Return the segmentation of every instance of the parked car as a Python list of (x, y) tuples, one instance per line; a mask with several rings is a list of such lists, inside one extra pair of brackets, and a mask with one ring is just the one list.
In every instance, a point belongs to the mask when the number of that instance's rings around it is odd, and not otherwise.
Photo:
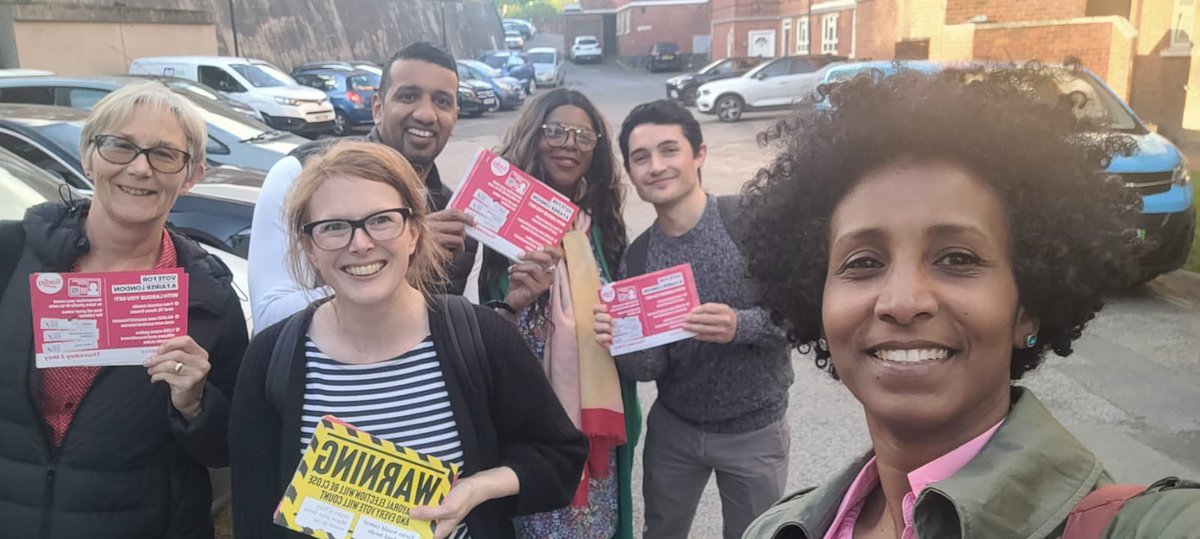
[[(28, 208), (45, 202), (61, 200), (64, 196), (84, 198), (86, 195), (73, 190), (60, 179), (53, 176), (0, 147), (0, 220), (21, 220)], [(246, 321), (248, 330), (252, 330), (252, 319), (248, 297), (248, 265), (246, 259), (200, 242), (203, 248), (221, 260), (231, 271), (235, 288), (240, 291), (241, 305)], [(188, 234), (175, 227), (171, 221), (176, 216), (172, 213), (168, 218), (168, 226), (182, 234)]]
[(537, 33), (536, 27), (531, 21), (523, 19), (506, 18), (501, 21), (506, 32), (512, 29), (521, 33), (525, 40), (532, 39)]
[(496, 110), (499, 104), (491, 85), (482, 81), (464, 79), (460, 78), (458, 86), (458, 96), (459, 114), (474, 118), (481, 116), (487, 111)]
[(200, 82), (233, 99), (241, 100), (257, 110), (265, 123), (274, 128), (313, 136), (330, 132), (334, 126), (335, 112), (323, 92), (299, 85), (286, 73), (265, 61), (249, 58), (208, 56), (177, 56), (173, 57), (148, 57), (135, 59), (130, 66), (130, 74), (172, 76)]
[(372, 103), (381, 80), (380, 76), (362, 70), (323, 69), (301, 71), (294, 77), (301, 85), (308, 86), (325, 92), (335, 110), (335, 126), (333, 130), (334, 135), (344, 136), (358, 129), (370, 129), (374, 124)]
[[(265, 176), (262, 172), (217, 165), (209, 169), (202, 181), (177, 200), (175, 209), (179, 214), (174, 220), (193, 239), (244, 257), (248, 254), (250, 227), (254, 203)], [(0, 105), (0, 147), (50, 173), (81, 193), (90, 196), (94, 186), (83, 170), (80, 159), (80, 136), (87, 113), (70, 108), (35, 105)], [(241, 185), (235, 197), (228, 185)]]
[(677, 44), (669, 42), (661, 42), (652, 44), (648, 52), (647, 65), (648, 71), (652, 73), (659, 71), (677, 71), (682, 69), (684, 64), (683, 59), (679, 52), (679, 48)]
[(156, 80), (166, 85), (173, 90), (216, 102), (248, 117), (254, 120), (258, 123), (262, 123), (262, 117), (254, 108), (240, 101), (232, 99), (201, 83), (177, 77), (172, 77), (149, 75), (132, 75), (138, 78), (148, 80)]
[(356, 70), (366, 71), (380, 77), (382, 76), (382, 66), (375, 62), (360, 60), (353, 61), (329, 61), (304, 64), (293, 68), (292, 73), (293, 78), (300, 73), (307, 71), (329, 69)]
[(507, 48), (519, 50), (523, 49), (525, 44), (525, 40), (519, 32), (513, 31), (505, 31), (505, 44)]
[(759, 57), (731, 57), (714, 61), (702, 68), (697, 72), (681, 75), (668, 79), (666, 83), (666, 92), (669, 99), (679, 101), (688, 106), (694, 105), (699, 87), (708, 82), (741, 76), (754, 67), (762, 63), (766, 59)]
[(603, 57), (601, 45), (598, 38), (592, 35), (583, 35), (575, 38), (571, 48), (571, 58), (574, 63), (591, 62), (601, 62)]
[(207, 153), (210, 161), (219, 164), (236, 166), (248, 169), (266, 171), (278, 160), (306, 141), (296, 135), (273, 129), (256, 119), (247, 117), (222, 104), (223, 97), (201, 84), (177, 78), (155, 77), (111, 76), (88, 78), (46, 77), (15, 79), (0, 79), (0, 102), (66, 106), (86, 111), (91, 109), (101, 97), (127, 84), (155, 81), (164, 84), (193, 103), (206, 121), (208, 133)]
[(739, 120), (745, 111), (787, 110), (791, 106), (795, 97), (815, 87), (816, 77), (811, 73), (834, 62), (845, 61), (844, 57), (826, 55), (822, 56), (791, 56), (778, 58), (759, 65), (741, 76), (706, 83), (700, 86), (696, 103), (698, 111), (708, 114), (716, 114), (721, 121), (731, 122)]
[(521, 81), (527, 95), (532, 94), (535, 87), (535, 68), (524, 53), (515, 51), (492, 51), (481, 56), (480, 61), (497, 70), (504, 76), (512, 77)]
[(510, 110), (518, 108), (524, 103), (525, 95), (523, 84), (515, 78), (501, 76), (498, 71), (484, 63), (474, 60), (458, 60), (458, 75), (460, 80), (478, 80), (489, 84), (498, 98), (498, 110)]
[[(1142, 216), (1135, 234), (1145, 242), (1146, 248), (1141, 254), (1142, 279), (1147, 280), (1182, 267), (1189, 257), (1197, 223), (1197, 216), (1187, 158), (1171, 141), (1147, 128), (1134, 111), (1101, 79), (1089, 70), (1061, 67), (1055, 78), (1061, 93), (1081, 95), (1083, 104), (1076, 112), (1091, 123), (1131, 137), (1138, 147), (1132, 155), (1114, 157), (1105, 172), (1119, 176), (1126, 187), (1142, 199)], [(877, 61), (843, 65), (825, 72), (824, 83), (831, 84), (868, 72), (878, 78), (894, 75), (901, 70), (914, 70), (929, 73), (957, 64), (912, 61), (899, 63)], [(817, 104), (828, 106), (826, 100)]]
[(535, 87), (555, 87), (563, 84), (565, 80), (564, 62), (562, 56), (557, 49), (548, 47), (530, 48), (526, 53), (535, 71)]

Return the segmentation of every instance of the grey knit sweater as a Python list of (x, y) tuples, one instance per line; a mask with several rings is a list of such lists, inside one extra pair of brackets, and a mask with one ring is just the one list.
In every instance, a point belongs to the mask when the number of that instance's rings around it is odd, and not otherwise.
[[(659, 402), (675, 415), (702, 431), (714, 433), (744, 433), (764, 427), (782, 418), (788, 405), (788, 389), (794, 379), (783, 331), (771, 323), (766, 310), (756, 306), (755, 295), (746, 277), (745, 260), (722, 223), (715, 196), (710, 195), (703, 216), (694, 228), (678, 238), (666, 235), (656, 222), (648, 231), (647, 273), (685, 263), (692, 265), (701, 303), (724, 303), (737, 312), (737, 330), (733, 341), (728, 344), (705, 343), (692, 339), (615, 357), (619, 373), (628, 379), (657, 382)], [(618, 271), (619, 278), (629, 277), (624, 260)]]

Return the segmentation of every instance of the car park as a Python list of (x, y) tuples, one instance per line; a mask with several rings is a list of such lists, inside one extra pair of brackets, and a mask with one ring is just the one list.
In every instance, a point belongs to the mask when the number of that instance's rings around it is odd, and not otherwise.
[(460, 79), (458, 85), (457, 96), (459, 108), (459, 114), (474, 118), (482, 116), (486, 112), (498, 109), (498, 101), (490, 84), (481, 81)]
[(565, 81), (564, 61), (562, 55), (557, 49), (549, 47), (530, 48), (526, 53), (529, 61), (533, 65), (535, 73), (535, 87), (554, 87), (562, 85)]
[(335, 126), (332, 133), (341, 136), (347, 135), (356, 130), (369, 129), (374, 126), (372, 103), (381, 80), (380, 76), (361, 70), (327, 69), (313, 69), (297, 73), (294, 78), (299, 83), (325, 92), (335, 110)]
[(535, 68), (525, 53), (505, 50), (488, 52), (481, 56), (479, 60), (492, 68), (500, 71), (501, 75), (511, 77), (521, 81), (527, 95), (532, 94), (535, 87)]
[[(0, 221), (9, 220), (21, 220), (28, 208), (47, 202), (77, 197), (82, 198), (87, 195), (73, 190), (60, 179), (24, 160), (0, 147)], [(240, 293), (241, 305), (248, 329), (252, 329), (252, 320), (248, 296), (248, 265), (244, 256), (238, 256), (207, 244), (203, 242), (199, 242), (205, 250), (219, 259), (230, 269), (233, 277), (233, 284)], [(184, 231), (176, 227), (172, 221), (177, 216), (174, 212), (168, 216), (167, 226), (178, 233), (191, 237)]]
[(514, 78), (502, 76), (495, 70), (486, 64), (475, 60), (458, 60), (458, 75), (460, 80), (477, 80), (490, 85), (498, 100), (498, 110), (510, 110), (518, 108), (524, 103), (526, 94), (522, 82)]
[(684, 63), (677, 44), (669, 42), (660, 42), (652, 44), (648, 51), (647, 58), (647, 68), (649, 72), (666, 71), (677, 71), (683, 68)]
[(575, 38), (571, 47), (571, 59), (575, 64), (586, 62), (601, 62), (603, 58), (602, 48), (598, 38), (593, 35), (583, 35)]
[(85, 111), (90, 110), (101, 97), (125, 85), (150, 81), (161, 83), (186, 98), (195, 106), (207, 123), (208, 137), (206, 151), (211, 162), (254, 170), (267, 171), (278, 160), (306, 141), (290, 133), (273, 129), (256, 119), (250, 118), (224, 105), (220, 99), (213, 99), (218, 94), (197, 83), (177, 78), (110, 76), (86, 78), (46, 77), (11, 79), (0, 79), (0, 103), (19, 103), (70, 107)]
[(258, 111), (264, 122), (274, 128), (311, 136), (330, 132), (334, 128), (335, 113), (324, 93), (308, 87), (298, 85), (292, 77), (278, 68), (264, 61), (250, 58), (209, 56), (178, 56), (174, 57), (149, 57), (134, 59), (128, 73), (138, 75), (152, 75), (180, 77), (202, 83), (233, 99), (243, 101)]
[[(1076, 113), (1089, 124), (1130, 137), (1137, 147), (1132, 154), (1114, 156), (1105, 171), (1120, 180), (1125, 187), (1141, 198), (1142, 212), (1136, 229), (1130, 232), (1144, 242), (1139, 257), (1143, 281), (1183, 267), (1189, 256), (1197, 224), (1197, 214), (1187, 158), (1171, 141), (1147, 127), (1136, 114), (1103, 80), (1087, 69), (1050, 66), (1056, 70), (1055, 80), (1059, 87), (1054, 95), (1069, 94), (1077, 104)], [(877, 61), (842, 65), (828, 69), (823, 78), (823, 84), (832, 84), (865, 74), (878, 78), (891, 76), (902, 70), (932, 73), (949, 66), (965, 64), (912, 61), (902, 63)], [(818, 106), (829, 107), (827, 99), (816, 102)]]
[(778, 110), (784, 110), (791, 107), (796, 97), (815, 88), (819, 78), (812, 74), (819, 69), (834, 62), (845, 61), (844, 57), (826, 55), (822, 56), (791, 56), (778, 58), (761, 64), (739, 77), (708, 82), (700, 86), (696, 102), (697, 110), (703, 113), (717, 115), (720, 121), (738, 121), (744, 112)]
[(741, 76), (757, 65), (761, 64), (764, 58), (758, 57), (731, 57), (713, 61), (696, 72), (672, 77), (666, 81), (666, 93), (668, 98), (690, 106), (695, 104), (695, 100), (700, 86), (708, 82)]
[[(79, 193), (90, 196), (94, 185), (84, 172), (80, 158), (80, 137), (87, 113), (74, 109), (35, 105), (0, 105), (0, 146), (63, 181)], [(176, 201), (176, 208), (187, 213), (188, 219), (179, 218), (180, 224), (189, 228), (189, 237), (243, 257), (247, 254), (254, 201), (265, 174), (261, 172), (226, 166), (213, 166), (207, 171), (204, 179)], [(228, 185), (239, 185), (238, 195), (234, 197)], [(210, 187), (210, 181), (219, 187)]]

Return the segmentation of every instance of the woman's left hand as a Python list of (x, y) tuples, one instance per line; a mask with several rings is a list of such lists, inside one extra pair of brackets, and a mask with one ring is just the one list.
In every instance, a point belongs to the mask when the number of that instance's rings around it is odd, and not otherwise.
[(451, 489), (442, 503), (437, 506), (420, 506), (412, 508), (410, 515), (413, 519), (433, 521), (435, 525), (434, 539), (446, 539), (475, 507), (484, 501), (474, 477), (466, 477), (457, 481)]
[(165, 382), (169, 385), (172, 405), (189, 421), (195, 419), (201, 411), (201, 403), (207, 375), (211, 368), (208, 358), (208, 353), (189, 336), (181, 336), (169, 340), (160, 345), (157, 354), (144, 363), (152, 383)]

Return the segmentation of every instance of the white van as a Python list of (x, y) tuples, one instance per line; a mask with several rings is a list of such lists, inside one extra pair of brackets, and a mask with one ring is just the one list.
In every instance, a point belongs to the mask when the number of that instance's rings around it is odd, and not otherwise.
[(334, 124), (334, 110), (326, 94), (320, 90), (299, 85), (291, 76), (265, 61), (250, 58), (209, 56), (177, 56), (173, 57), (149, 57), (134, 59), (128, 73), (136, 75), (174, 76), (200, 82), (231, 98), (250, 105), (260, 113), (267, 124), (277, 129), (313, 135), (332, 131)]

